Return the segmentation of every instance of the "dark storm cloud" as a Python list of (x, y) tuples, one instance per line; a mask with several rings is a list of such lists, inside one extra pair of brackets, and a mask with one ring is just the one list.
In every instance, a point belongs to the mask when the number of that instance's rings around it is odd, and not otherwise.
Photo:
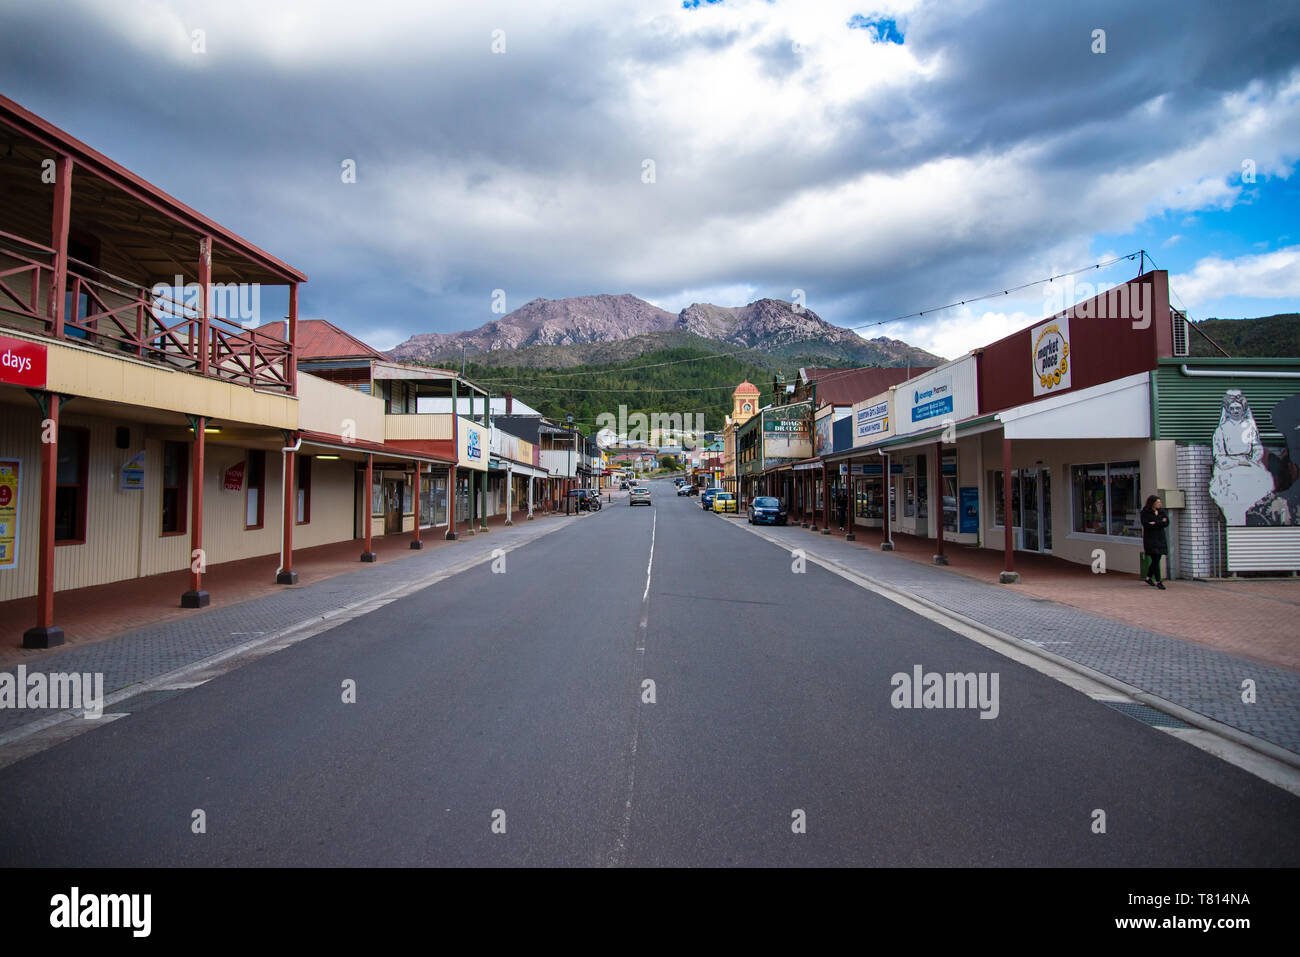
[[(274, 58), (213, 26), (202, 61), (143, 46), (105, 14), (72, 2), (0, 12), (0, 88), (16, 100), (311, 275), (304, 303), (355, 330), (450, 331), (488, 321), (491, 289), (508, 288), (512, 308), (531, 298), (606, 292), (666, 297), (684, 288), (748, 284), (772, 296), (815, 285), (844, 322), (895, 312), (1023, 274), (1025, 263), (1086, 225), (1088, 210), (1043, 208), (1013, 229), (999, 227), (1002, 210), (990, 210), (989, 223), (937, 231), (902, 261), (879, 257), (881, 238), (864, 229), (858, 261), (804, 241), (773, 251), (734, 243), (687, 263), (650, 253), (730, 231), (801, 195), (851, 183), (867, 171), (896, 175), (950, 158), (998, 156), (1024, 147), (1039, 151), (1023, 175), (1070, 202), (1086, 184), (1117, 169), (1142, 166), (1213, 135), (1224, 96), (1255, 82), (1275, 90), (1300, 64), (1297, 17), (1283, 4), (1182, 3), (1167, 7), (1108, 2), (1080, 11), (1059, 3), (920, 7), (898, 23), (906, 44), (873, 43), (868, 31), (841, 26), (866, 64), (889, 51), (907, 51), (934, 70), (833, 105), (822, 92), (834, 79), (783, 30), (764, 32), (765, 3), (741, 26), (702, 19), (728, 10), (700, 6), (687, 31), (671, 18), (673, 3), (639, 21), (575, 17), (543, 28), (466, 7), (454, 10), (455, 38), (442, 37), (432, 20), (357, 42), (357, 48)], [(645, 75), (740, 54), (784, 91), (801, 91), (820, 136), (759, 122), (734, 140), (704, 149), (692, 141), (728, 114), (681, 116), (636, 94)], [(355, 188), (340, 185), (340, 162), (349, 157), (359, 165)], [(658, 163), (658, 182), (649, 189), (639, 179), (645, 157)], [(505, 26), (508, 54), (490, 53), (490, 32)], [(1094, 28), (1107, 30), (1107, 53), (1089, 51)], [(1142, 106), (1163, 95), (1159, 110)]]

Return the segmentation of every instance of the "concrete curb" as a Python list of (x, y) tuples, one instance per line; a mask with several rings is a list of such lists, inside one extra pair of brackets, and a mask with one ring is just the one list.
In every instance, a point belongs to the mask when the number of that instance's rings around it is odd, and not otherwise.
[[(1091, 680), (1195, 727), (1294, 768), (1300, 771), (1300, 755), (1289, 750), (1125, 682), (1115, 677), (1082, 664), (970, 618), (925, 598), (846, 566), (839, 562), (804, 549), (808, 559), (847, 578), (859, 580), (880, 593), (906, 599), (976, 631)], [(787, 544), (760, 531), (758, 526), (751, 527), (744, 523), (744, 529), (784, 549), (788, 548)]]

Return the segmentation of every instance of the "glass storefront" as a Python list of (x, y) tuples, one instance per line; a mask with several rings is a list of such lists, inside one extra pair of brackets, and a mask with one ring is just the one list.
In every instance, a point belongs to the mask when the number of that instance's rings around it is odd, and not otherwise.
[(420, 522), (422, 526), (447, 524), (447, 481), (445, 476), (440, 478), (424, 473), (421, 478)]
[(884, 512), (883, 479), (869, 477), (865, 478), (859, 477), (855, 479), (854, 508), (855, 520), (860, 520), (866, 522), (882, 522)]
[(1121, 537), (1141, 537), (1140, 513), (1142, 500), (1140, 468), (1137, 462), (1084, 464), (1071, 467), (1072, 505), (1072, 523), (1074, 532)]

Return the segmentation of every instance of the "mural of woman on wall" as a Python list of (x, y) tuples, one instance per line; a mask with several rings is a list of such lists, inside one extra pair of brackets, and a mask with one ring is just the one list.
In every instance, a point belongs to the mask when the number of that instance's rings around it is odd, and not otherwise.
[(1211, 496), (1221, 509), (1229, 526), (1246, 525), (1246, 512), (1253, 505), (1274, 490), (1273, 476), (1265, 465), (1266, 455), (1252, 411), (1246, 398), (1239, 389), (1227, 390), (1223, 398), (1221, 417), (1212, 439), (1214, 469), (1209, 491)]
[(1274, 491), (1250, 507), (1246, 514), (1246, 525), (1300, 525), (1300, 394), (1280, 401), (1274, 408), (1271, 415), (1273, 427), (1282, 434), (1288, 447), (1276, 453), (1269, 451), (1265, 463), (1274, 481)]

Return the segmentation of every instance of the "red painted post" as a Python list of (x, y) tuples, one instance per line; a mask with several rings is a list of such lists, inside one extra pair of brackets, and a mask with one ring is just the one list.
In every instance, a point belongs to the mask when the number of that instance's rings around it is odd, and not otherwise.
[(202, 576), (207, 561), (203, 549), (203, 502), (206, 428), (208, 417), (199, 415), (189, 417), (196, 435), (191, 450), (191, 489), (190, 513), (191, 535), (190, 570), (190, 588), (181, 596), (181, 608), (202, 608), (210, 604), (210, 596), (202, 587)]
[(297, 389), (296, 375), (297, 371), (296, 358), (297, 360), (296, 346), (298, 315), (298, 283), (291, 283), (289, 291), (289, 305), (287, 327), (288, 357), (286, 361), (286, 377), (288, 385), (289, 394), (296, 395)]
[(211, 301), (210, 289), (211, 285), (211, 262), (212, 240), (210, 236), (201, 236), (200, 241), (200, 251), (198, 273), (198, 281), (200, 288), (200, 307), (198, 345), (199, 372), (203, 375), (209, 374), (211, 345), (210, 341), (211, 331), (209, 312)]
[(854, 530), (854, 515), (856, 508), (856, 480), (854, 476), (854, 469), (853, 460), (849, 459), (847, 466), (848, 473), (846, 495), (846, 541), (856, 541)]
[(70, 203), (71, 181), (73, 166), (71, 157), (60, 155), (56, 160), (55, 187), (53, 203), (51, 246), (55, 251), (53, 276), (48, 292), (47, 316), (52, 320), (51, 334), (57, 339), (64, 339), (65, 305), (65, 296), (67, 273), (67, 248), (70, 217)]
[(64, 631), (53, 624), (54, 600), (55, 513), (57, 486), (58, 438), (61, 396), (54, 393), (38, 393), (38, 398), (46, 419), (41, 423), (42, 437), (39, 506), (39, 544), (37, 609), (36, 624), (23, 634), (23, 648), (47, 648), (64, 644)]
[[(277, 584), (296, 584), (299, 576), (293, 569), (293, 531), (296, 518), (296, 484), (295, 479), (296, 451), (288, 450), (283, 453), (284, 461), (283, 490), (282, 543), (282, 565), (277, 577)], [(300, 439), (296, 434), (289, 448), (300, 444)]]
[(1001, 583), (1014, 583), (1019, 581), (1019, 575), (1014, 570), (1012, 496), (1011, 439), (1004, 437), (1002, 449), (1003, 472), (1004, 524), (1004, 549), (1005, 567), (999, 578)]
[(832, 511), (832, 500), (829, 467), (823, 462), (823, 516), (824, 520), (822, 533), (827, 535), (831, 534), (830, 526)]
[(421, 465), (420, 461), (414, 461), (413, 508), (414, 515), (413, 528), (413, 538), (409, 546), (411, 550), (418, 550), (423, 548), (423, 543), (420, 538), (420, 505), (421, 483)]
[(373, 513), (373, 453), (366, 453), (366, 462), (362, 508), (364, 527), (364, 550), (360, 557), (361, 562), (374, 563), (377, 559), (372, 547)]

